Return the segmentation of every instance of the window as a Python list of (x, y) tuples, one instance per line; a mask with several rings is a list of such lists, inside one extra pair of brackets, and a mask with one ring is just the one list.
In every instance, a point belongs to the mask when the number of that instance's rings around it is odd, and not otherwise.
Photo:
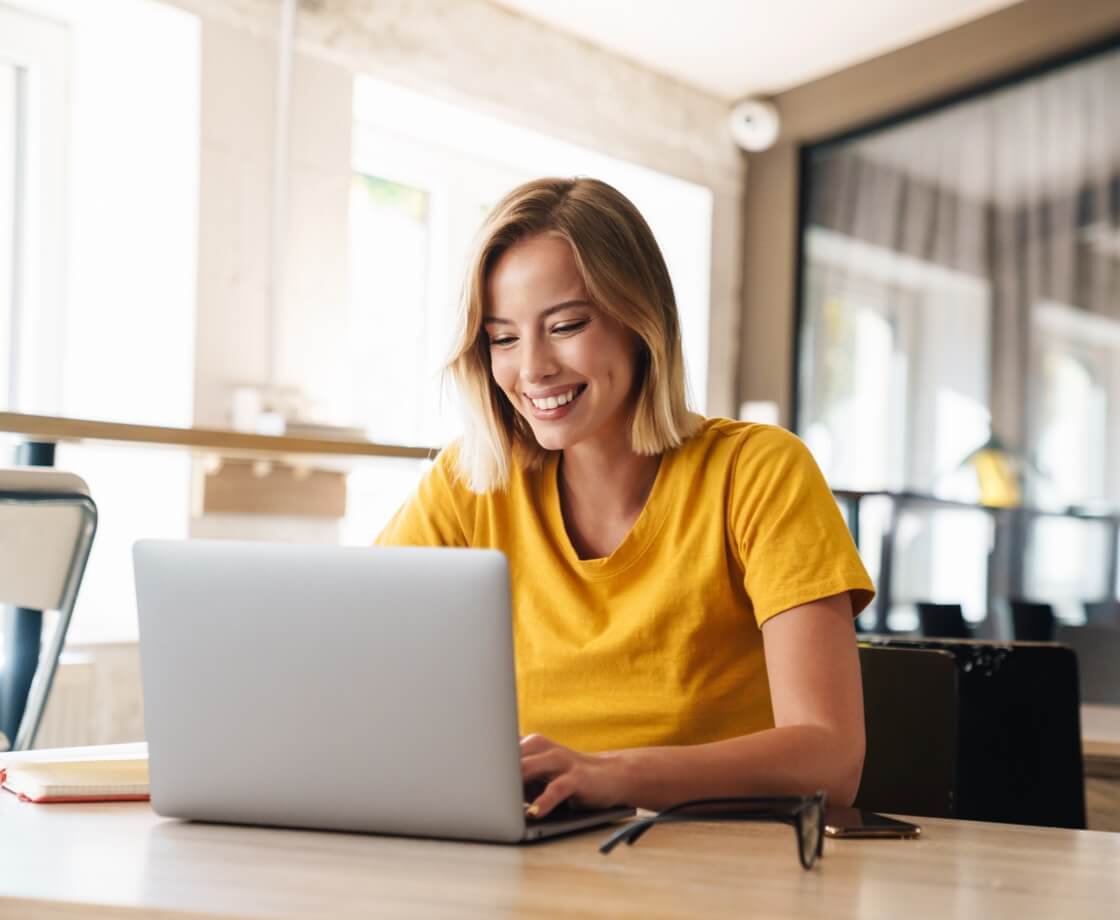
[[(431, 192), (376, 176), (354, 173), (350, 203), (351, 274), (353, 295), (349, 338), (354, 366), (360, 369), (354, 400), (356, 416), (364, 421), (367, 434), (373, 441), (421, 444), (438, 438), (440, 418), (426, 415), (438, 404), (437, 378), (418, 378), (415, 368), (438, 366), (439, 355), (428, 354), (439, 336), (432, 333), (432, 294), (429, 278), (429, 253), (431, 249)], [(418, 385), (401, 387), (403, 380), (412, 380)]]
[(0, 354), (5, 358), (3, 365), (10, 372), (0, 375), (0, 404), (9, 406), (13, 380), (10, 374), (13, 313), (15, 294), (14, 260), (16, 245), (16, 230), (18, 222), (16, 207), (19, 180), (17, 170), (23, 133), (21, 125), (20, 71), (9, 62), (0, 60)]
[[(1034, 436), (1034, 459), (1039, 473), (1036, 500), (1059, 510), (1074, 506), (1093, 511), (1109, 509), (1109, 498), (1120, 495), (1120, 469), (1115, 461), (1120, 445), (1120, 321), (1055, 302), (1042, 302), (1035, 307), (1034, 399), (1039, 408)], [(1117, 586), (1108, 584), (1112, 549), (1110, 529), (1101, 522), (1041, 516), (1029, 527), (1025, 549), (1024, 590), (1026, 596), (1051, 603), (1059, 617), (1070, 623), (1084, 622), (1084, 601), (1111, 597)]]
[(1115, 463), (1108, 463), (1120, 447), (1120, 320), (1050, 302), (1037, 305), (1033, 313), (1035, 324), (1035, 401), (1039, 408), (1035, 433), (1035, 459), (1046, 490), (1042, 500), (1061, 507), (1070, 505), (1097, 506), (1111, 497), (1120, 496), (1120, 471)]
[[(13, 411), (171, 426), (190, 425), (192, 416), (199, 137), (199, 26), (196, 17), (154, 0), (101, 0), (97, 4), (18, 0), (18, 9), (0, 6), (0, 118), (20, 131), (0, 131), (0, 202), (15, 201), (14, 208), (0, 207), (2, 240), (14, 237), (15, 259), (0, 260), (0, 309), (4, 407)], [(69, 634), (71, 642), (132, 640), (136, 633), (130, 545), (138, 536), (185, 536), (189, 521), (190, 459), (186, 453), (61, 444), (55, 464), (85, 477), (101, 510), (99, 528)]]
[(0, 7), (0, 369), (0, 393), (5, 407), (28, 412), (48, 412), (57, 407), (61, 392), (62, 356), (57, 346), (62, 320), (66, 239), (63, 190), (66, 186), (66, 98), (69, 69), (67, 28), (28, 12)]
[(801, 337), (799, 429), (834, 488), (908, 490), (937, 493), (963, 457), (989, 437), (988, 360), (989, 292), (983, 280), (900, 254), (815, 225), (805, 235), (805, 293)]

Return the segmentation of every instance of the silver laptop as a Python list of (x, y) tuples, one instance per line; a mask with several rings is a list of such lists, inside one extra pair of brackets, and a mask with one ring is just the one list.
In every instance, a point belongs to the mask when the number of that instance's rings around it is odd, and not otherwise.
[(139, 541), (134, 548), (146, 733), (149, 745), (152, 807), (160, 815), (199, 820), (508, 842), (518, 842), (589, 828), (635, 814), (630, 807), (585, 813), (567, 808), (536, 822), (525, 818), (521, 777), (508, 567), (498, 551), (424, 548), (356, 548), (217, 541)]

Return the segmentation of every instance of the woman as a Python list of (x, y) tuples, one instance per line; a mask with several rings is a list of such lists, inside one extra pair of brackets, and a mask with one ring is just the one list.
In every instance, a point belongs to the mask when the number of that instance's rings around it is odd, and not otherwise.
[(864, 750), (862, 691), (852, 619), (874, 594), (826, 483), (801, 442), (780, 428), (699, 417), (686, 409), (679, 325), (672, 285), (661, 253), (644, 219), (627, 199), (605, 183), (582, 178), (531, 181), (509, 193), (488, 216), (464, 286), (459, 341), (449, 367), (469, 416), (463, 438), (445, 450), (377, 540), (380, 544), (488, 547), (504, 551), (511, 570), (523, 779), (540, 790), (528, 812), (542, 817), (568, 798), (587, 808), (626, 803), (655, 810), (691, 798), (826, 791), (834, 802), (850, 803), (858, 789)]

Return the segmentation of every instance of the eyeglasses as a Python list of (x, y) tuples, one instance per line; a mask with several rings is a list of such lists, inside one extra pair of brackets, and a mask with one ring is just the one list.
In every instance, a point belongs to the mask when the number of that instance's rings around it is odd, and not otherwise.
[(789, 824), (795, 829), (801, 865), (808, 871), (823, 854), (824, 816), (827, 798), (823, 790), (809, 796), (747, 797), (691, 800), (673, 805), (655, 815), (637, 820), (615, 833), (600, 846), (600, 853), (608, 854), (622, 841), (631, 846), (650, 828), (656, 824), (684, 821), (778, 821)]

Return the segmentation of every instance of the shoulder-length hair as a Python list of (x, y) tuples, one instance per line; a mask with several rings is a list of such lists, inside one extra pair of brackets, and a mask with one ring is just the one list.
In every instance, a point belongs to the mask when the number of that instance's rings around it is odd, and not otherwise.
[(688, 409), (678, 313), (671, 280), (661, 252), (644, 218), (627, 198), (605, 182), (583, 178), (545, 178), (527, 182), (508, 193), (485, 219), (468, 267), (460, 301), (459, 330), (451, 357), (445, 369), (459, 392), (465, 415), (465, 428), (456, 460), (459, 475), (473, 492), (482, 493), (506, 487), (514, 461), (526, 468), (540, 467), (549, 452), (538, 444), (529, 425), (492, 379), (489, 339), (483, 327), (489, 276), (500, 257), (519, 241), (544, 234), (568, 241), (591, 303), (637, 335), (640, 343), (635, 385), (636, 397), (631, 416), (631, 444), (638, 455), (657, 455), (678, 445), (697, 430), (701, 420)]

